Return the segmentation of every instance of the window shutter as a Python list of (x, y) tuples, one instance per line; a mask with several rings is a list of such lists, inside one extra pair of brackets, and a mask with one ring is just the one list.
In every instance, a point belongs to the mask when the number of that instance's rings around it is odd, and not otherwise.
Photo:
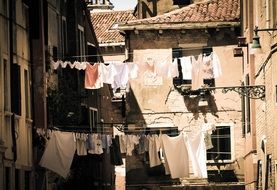
[(12, 112), (18, 115), (21, 115), (21, 81), (20, 70), (20, 66), (17, 64), (12, 64), (11, 71), (11, 99), (12, 97), (11, 102)]

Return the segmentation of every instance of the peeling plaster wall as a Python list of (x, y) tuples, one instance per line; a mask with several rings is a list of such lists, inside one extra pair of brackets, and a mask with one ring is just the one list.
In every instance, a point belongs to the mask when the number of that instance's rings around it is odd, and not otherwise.
[[(179, 130), (184, 129), (188, 131), (199, 131), (201, 126), (204, 122), (204, 119), (211, 123), (218, 125), (231, 125), (232, 135), (232, 150), (233, 162), (219, 166), (221, 170), (234, 170), (236, 176), (243, 182), (243, 175), (244, 169), (243, 165), (244, 141), (242, 137), (241, 108), (241, 100), (239, 95), (234, 92), (230, 92), (224, 95), (219, 88), (213, 92), (214, 100), (215, 104), (210, 108), (218, 111), (214, 114), (202, 110), (198, 108), (198, 101), (193, 99), (188, 99), (179, 93), (174, 87), (173, 80), (163, 77), (152, 82), (153, 85), (146, 85), (143, 75), (138, 78), (130, 81), (130, 92), (127, 97), (128, 108), (127, 117), (128, 122), (133, 123), (132, 127), (178, 127)], [(210, 36), (202, 31), (187, 31), (184, 34), (179, 31), (173, 31), (167, 30), (160, 34), (154, 31), (141, 31), (137, 34), (131, 34), (130, 39), (130, 48), (133, 53), (132, 56), (134, 62), (141, 65), (140, 70), (147, 62), (147, 58), (151, 58), (157, 66), (165, 61), (168, 63), (172, 61), (172, 48), (176, 48), (181, 47), (185, 49), (194, 48), (197, 43), (199, 47), (206, 46), (213, 46), (213, 50), (220, 58), (223, 75), (215, 81), (216, 87), (231, 86), (237, 86), (241, 85), (242, 62), (242, 57), (233, 57), (233, 48), (237, 47), (234, 41), (235, 37), (230, 34), (228, 39), (224, 38), (224, 32), (220, 30), (216, 35)], [(136, 159), (133, 157), (127, 157), (127, 171), (134, 169), (138, 169), (142, 167)], [(218, 170), (218, 166), (207, 165), (209, 169)], [(196, 51), (191, 51), (187, 54), (194, 52), (195, 56), (200, 53)], [(225, 44), (235, 44), (233, 45), (222, 45)], [(194, 114), (191, 110), (195, 110)]]

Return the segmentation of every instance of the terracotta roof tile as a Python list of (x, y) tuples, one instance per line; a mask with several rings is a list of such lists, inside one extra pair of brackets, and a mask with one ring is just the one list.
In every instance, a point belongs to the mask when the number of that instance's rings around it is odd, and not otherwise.
[(136, 20), (132, 20), (127, 22), (128, 25), (147, 24), (171, 23), (178, 23), (185, 22), (189, 23), (212, 22), (238, 22), (240, 19), (240, 0), (208, 0), (203, 2), (189, 5), (185, 7), (154, 17), (150, 18)]
[(107, 11), (103, 12), (92, 12), (91, 15), (91, 20), (99, 43), (109, 43), (124, 42), (124, 36), (120, 35), (119, 31), (114, 30), (110, 30), (114, 23), (123, 22), (136, 19), (137, 18), (133, 16), (133, 11)]

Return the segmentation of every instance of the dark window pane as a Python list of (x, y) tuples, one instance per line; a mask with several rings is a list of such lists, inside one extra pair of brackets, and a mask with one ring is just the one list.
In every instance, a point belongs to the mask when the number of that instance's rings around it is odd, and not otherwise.
[(214, 147), (211, 149), (207, 150), (207, 160), (230, 160), (231, 158), (231, 144), (230, 127), (228, 126), (220, 126), (213, 132), (211, 136), (212, 140), (212, 143)]
[(20, 66), (17, 64), (12, 64), (11, 71), (11, 95), (12, 99), (11, 100), (12, 112), (18, 114), (16, 115), (21, 115), (21, 83), (20, 70)]

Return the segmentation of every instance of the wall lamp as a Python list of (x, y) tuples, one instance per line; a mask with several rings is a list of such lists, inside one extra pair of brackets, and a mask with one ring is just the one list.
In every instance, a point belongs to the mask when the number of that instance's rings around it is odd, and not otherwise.
[(252, 48), (254, 49), (261, 48), (260, 41), (260, 37), (258, 36), (258, 32), (263, 31), (277, 31), (277, 29), (273, 28), (261, 29), (258, 28), (258, 26), (255, 26), (254, 31), (253, 41)]

